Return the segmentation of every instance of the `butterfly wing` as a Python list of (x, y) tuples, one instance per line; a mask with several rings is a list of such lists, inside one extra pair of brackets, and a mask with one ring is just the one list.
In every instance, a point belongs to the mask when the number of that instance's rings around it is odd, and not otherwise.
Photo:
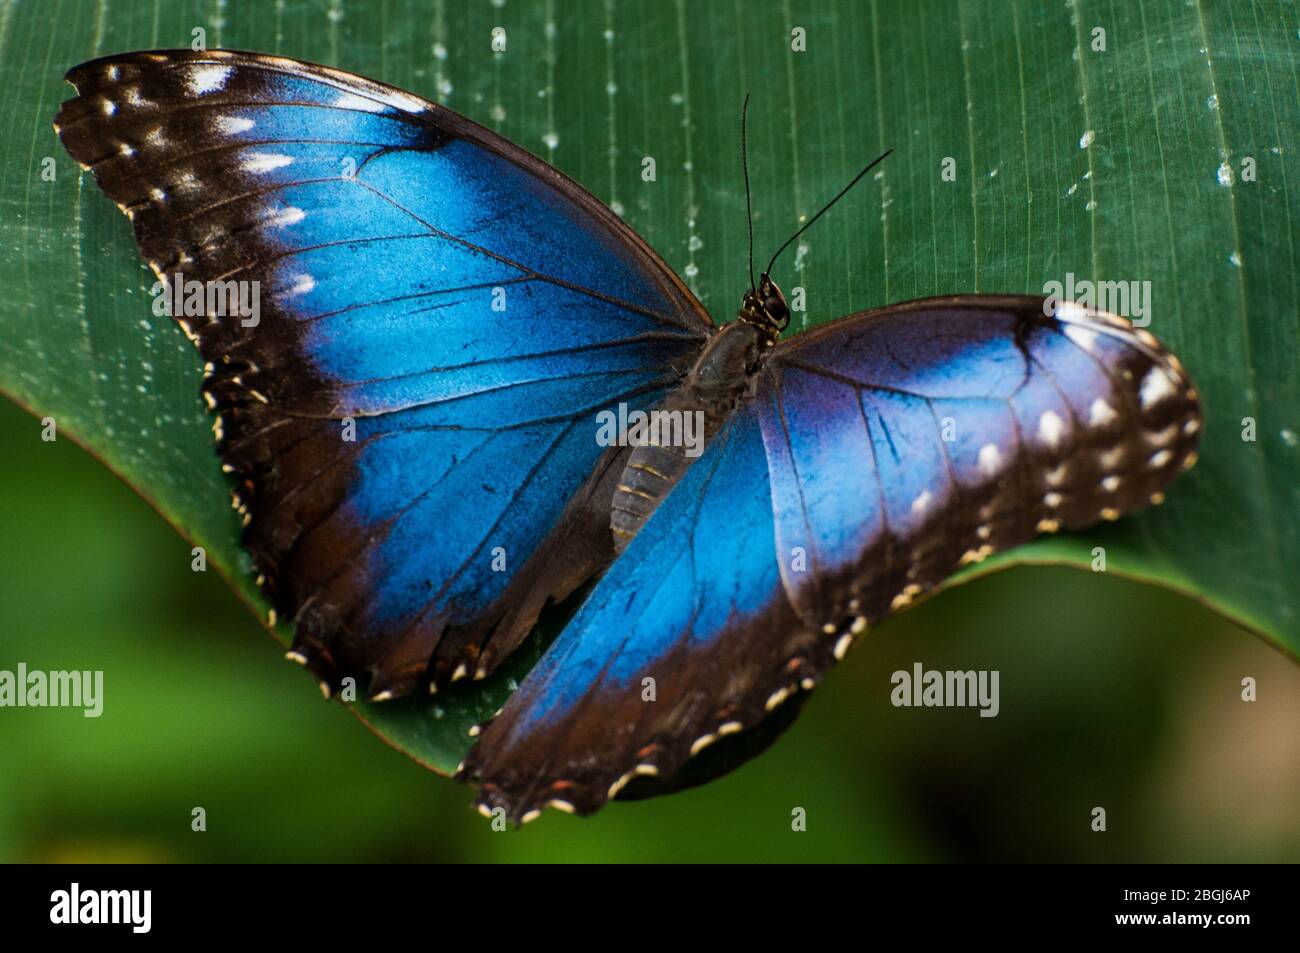
[(806, 623), (826, 626), (859, 616), (877, 619), (936, 585), (955, 569), (1021, 543), (1040, 532), (1083, 528), (1160, 501), (1164, 486), (1194, 460), (1201, 422), (1197, 394), (1177, 359), (1150, 334), (1119, 317), (1065, 302), (1048, 318), (1040, 297), (963, 296), (916, 301), (846, 319), (783, 343), (768, 364), (760, 390), (784, 587)]
[(492, 133), (430, 102), (350, 74), (282, 58), (224, 51), (168, 51), (114, 56), (81, 65), (67, 75), (79, 94), (61, 108), (55, 125), (65, 146), (131, 219), (139, 248), (176, 302), (176, 286), (255, 281), (261, 314), (223, 314), (219, 298), (178, 319), (207, 362), (204, 393), (216, 416), (220, 455), (234, 477), (248, 545), (278, 613), (296, 620), (295, 654), (329, 684), (342, 674), (371, 672), (371, 696), (403, 695), (430, 672), (437, 683), (493, 667), (521, 640), (547, 599), (561, 598), (612, 559), (605, 494), (619, 469), (595, 442), (594, 414), (620, 401), (642, 407), (681, 377), (707, 332), (707, 320), (695, 299), (654, 253), (605, 206), (558, 172)]
[(825, 638), (806, 632), (782, 591), (774, 544), (772, 501), (757, 404), (750, 402), (739, 408), (598, 583), (567, 626), (494, 719), (486, 727), (462, 768), (462, 777), (480, 782), (479, 806), (486, 813), (502, 807), (513, 820), (528, 821), (546, 805), (589, 814), (640, 774), (667, 779), (712, 739), (730, 735), (761, 721), (777, 685), (772, 672), (821, 671), (827, 664)]
[(757, 731), (788, 698), (813, 686), (869, 624), (899, 609), (963, 565), (1057, 527), (1080, 528), (1146, 505), (1193, 459), (1201, 420), (1195, 392), (1175, 358), (1147, 334), (1112, 316), (1066, 304), (1047, 318), (1041, 298), (970, 296), (919, 301), (847, 318), (779, 345), (760, 374), (755, 396), (742, 406), (601, 581), (573, 620), (483, 734), (464, 765), (464, 775), (481, 783), (479, 806), (526, 820), (548, 804), (588, 813), (641, 774), (671, 779), (696, 755), (720, 739)]

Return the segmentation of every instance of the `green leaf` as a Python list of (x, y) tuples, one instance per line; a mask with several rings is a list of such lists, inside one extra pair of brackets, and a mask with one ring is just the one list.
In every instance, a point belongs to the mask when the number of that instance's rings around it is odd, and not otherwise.
[[(1044, 539), (977, 568), (1050, 561), (1088, 567), (1095, 545), (1106, 548), (1108, 569), (1173, 587), (1209, 604), (1293, 654), (1300, 650), (1295, 572), (1300, 563), (1296, 236), (1300, 213), (1297, 7), (1290, 3), (881, 3), (555, 3), (462, 6), (404, 1), (264, 5), (83, 4), (0, 5), (0, 111), (7, 147), (0, 158), (0, 388), (106, 462), (193, 542), (263, 616), (198, 394), (200, 362), (177, 328), (150, 313), (151, 276), (137, 257), (127, 222), (62, 150), (50, 129), (68, 66), (107, 52), (187, 45), (201, 26), (209, 45), (270, 51), (338, 66), (417, 92), (486, 124), (564, 170), (612, 205), (678, 270), (719, 320), (729, 318), (746, 283), (744, 197), (738, 159), (739, 103), (752, 90), (749, 136), (757, 255), (773, 248), (870, 158), (891, 146), (896, 154), (797, 245), (779, 273), (785, 286), (807, 289), (806, 327), (860, 309), (944, 292), (1040, 292), (1051, 279), (1149, 281), (1151, 329), (1180, 355), (1202, 390), (1208, 420), (1199, 466), (1171, 487), (1167, 505), (1082, 536)], [(451, 769), (467, 748), (466, 728), (496, 708), (539, 652), (536, 641), (491, 685), (356, 711), (391, 743), (433, 769)], [(507, 52), (494, 54), (489, 43), (494, 26), (506, 28)], [(656, 158), (656, 182), (642, 181), (642, 158)], [(793, 28), (805, 30), (806, 50), (792, 51)], [(944, 158), (953, 159), (956, 181), (941, 179)], [(1254, 440), (1243, 439), (1244, 419), (1254, 420)]]

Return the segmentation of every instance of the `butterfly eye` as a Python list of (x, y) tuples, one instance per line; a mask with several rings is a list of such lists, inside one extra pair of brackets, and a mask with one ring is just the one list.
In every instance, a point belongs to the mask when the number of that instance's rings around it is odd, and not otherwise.
[(780, 331), (787, 326), (789, 319), (789, 313), (788, 308), (783, 298), (778, 294), (773, 296), (765, 298), (763, 306), (766, 313)]
[(784, 330), (788, 324), (789, 312), (783, 294), (765, 272), (760, 278), (758, 290), (758, 294), (761, 299), (763, 312), (778, 330)]

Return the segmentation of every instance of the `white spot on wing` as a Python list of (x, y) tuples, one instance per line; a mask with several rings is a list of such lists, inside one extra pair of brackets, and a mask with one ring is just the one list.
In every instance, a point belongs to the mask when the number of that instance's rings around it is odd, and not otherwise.
[(191, 71), (186, 80), (186, 86), (189, 93), (195, 96), (200, 96), (208, 93), (222, 90), (233, 71), (231, 67), (222, 65), (211, 64), (201, 66)]
[(1178, 423), (1174, 422), (1162, 430), (1149, 433), (1148, 437), (1150, 441), (1156, 444), (1167, 444), (1172, 442), (1175, 438), (1179, 429)]
[(1092, 351), (1096, 341), (1097, 331), (1081, 325), (1071, 324), (1066, 326), (1064, 333), (1075, 343), (1086, 351)]
[(990, 476), (994, 475), (1000, 467), (1002, 462), (1000, 452), (995, 444), (990, 443), (983, 446), (979, 451), (978, 458), (979, 467), (983, 473)]
[(924, 490), (915, 498), (911, 505), (912, 512), (918, 514), (924, 513), (932, 498), (930, 491)]
[(1090, 416), (1089, 421), (1092, 426), (1103, 426), (1118, 417), (1115, 411), (1103, 398), (1097, 398), (1093, 402), (1090, 408)]
[(287, 290), (286, 295), (291, 296), (305, 294), (313, 290), (316, 285), (314, 278), (308, 274), (303, 274), (296, 277), (294, 285)]
[(1057, 447), (1064, 429), (1063, 420), (1054, 412), (1049, 410), (1044, 412), (1040, 417), (1038, 430), (1041, 440), (1050, 447)]
[(344, 92), (332, 103), (337, 108), (375, 112), (383, 112), (386, 108), (384, 103), (350, 92)]
[(1064, 321), (1086, 321), (1088, 318), (1088, 312), (1086, 308), (1074, 301), (1068, 299), (1059, 301), (1056, 308), (1055, 316)]
[(266, 224), (273, 227), (284, 226), (298, 223), (306, 217), (306, 213), (300, 208), (291, 206), (286, 208), (274, 210), (266, 216)]
[(1140, 400), (1143, 407), (1147, 408), (1175, 394), (1175, 387), (1168, 374), (1161, 367), (1153, 367), (1142, 381), (1140, 392)]
[(254, 120), (245, 117), (231, 116), (220, 116), (215, 119), (214, 125), (218, 132), (229, 135), (233, 135), (247, 131), (253, 128)]
[(289, 165), (294, 161), (292, 156), (272, 153), (250, 153), (242, 163), (242, 167), (245, 171), (257, 173), (266, 172)]

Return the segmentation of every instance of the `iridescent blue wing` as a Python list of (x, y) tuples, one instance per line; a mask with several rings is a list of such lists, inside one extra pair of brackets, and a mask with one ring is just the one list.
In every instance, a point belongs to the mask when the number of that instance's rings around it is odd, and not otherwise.
[(703, 749), (744, 740), (817, 682), (865, 628), (938, 584), (960, 566), (1057, 528), (1080, 528), (1156, 502), (1167, 482), (1193, 461), (1201, 421), (1196, 395), (1177, 360), (1149, 334), (1118, 318), (1065, 304), (1047, 318), (1041, 298), (970, 296), (912, 302), (844, 319), (779, 345), (759, 375), (755, 396), (743, 405), (600, 582), (574, 619), (481, 736), (463, 771), (481, 784), (480, 805), (526, 820), (548, 804), (588, 813), (643, 773), (671, 783)]
[(1065, 302), (1046, 318), (1041, 297), (964, 296), (916, 301), (846, 319), (780, 345), (766, 369), (762, 390), (764, 435), (777, 515), (776, 539), (781, 554), (804, 553), (807, 568), (794, 570), (792, 559), (782, 560), (784, 588), (805, 620), (826, 627), (861, 615), (873, 620), (907, 604), (961, 566), (1024, 542), (1039, 532), (1082, 528), (1161, 501), (1164, 485), (1194, 460), (1201, 422), (1197, 395), (1177, 359), (1150, 334), (1119, 317)]
[(563, 597), (612, 558), (605, 492), (616, 469), (595, 442), (594, 414), (620, 401), (643, 406), (680, 378), (708, 330), (707, 320), (695, 299), (654, 253), (604, 205), (546, 164), (458, 115), (396, 89), (326, 68), (255, 53), (169, 51), (115, 56), (80, 65), (67, 74), (80, 95), (63, 105), (55, 124), (64, 145), (131, 219), (142, 254), (170, 290), (180, 282), (258, 282), (260, 320), (205, 313), (178, 319), (207, 361), (205, 392), (246, 525), (245, 538), (278, 613), (296, 620), (295, 653), (325, 681), (369, 671), (373, 696), (405, 694), (428, 675), (438, 682), (489, 670), (516, 646), (547, 599)]
[(481, 735), (462, 768), (462, 777), (480, 783), (479, 805), (484, 814), (503, 807), (511, 819), (526, 822), (547, 805), (583, 813), (591, 812), (641, 774), (666, 781), (710, 741), (755, 726), (767, 711), (766, 700), (805, 665), (810, 675), (825, 667), (825, 638), (805, 630), (783, 593), (774, 543), (772, 500), (757, 403), (742, 404), (594, 588), (567, 626)]

